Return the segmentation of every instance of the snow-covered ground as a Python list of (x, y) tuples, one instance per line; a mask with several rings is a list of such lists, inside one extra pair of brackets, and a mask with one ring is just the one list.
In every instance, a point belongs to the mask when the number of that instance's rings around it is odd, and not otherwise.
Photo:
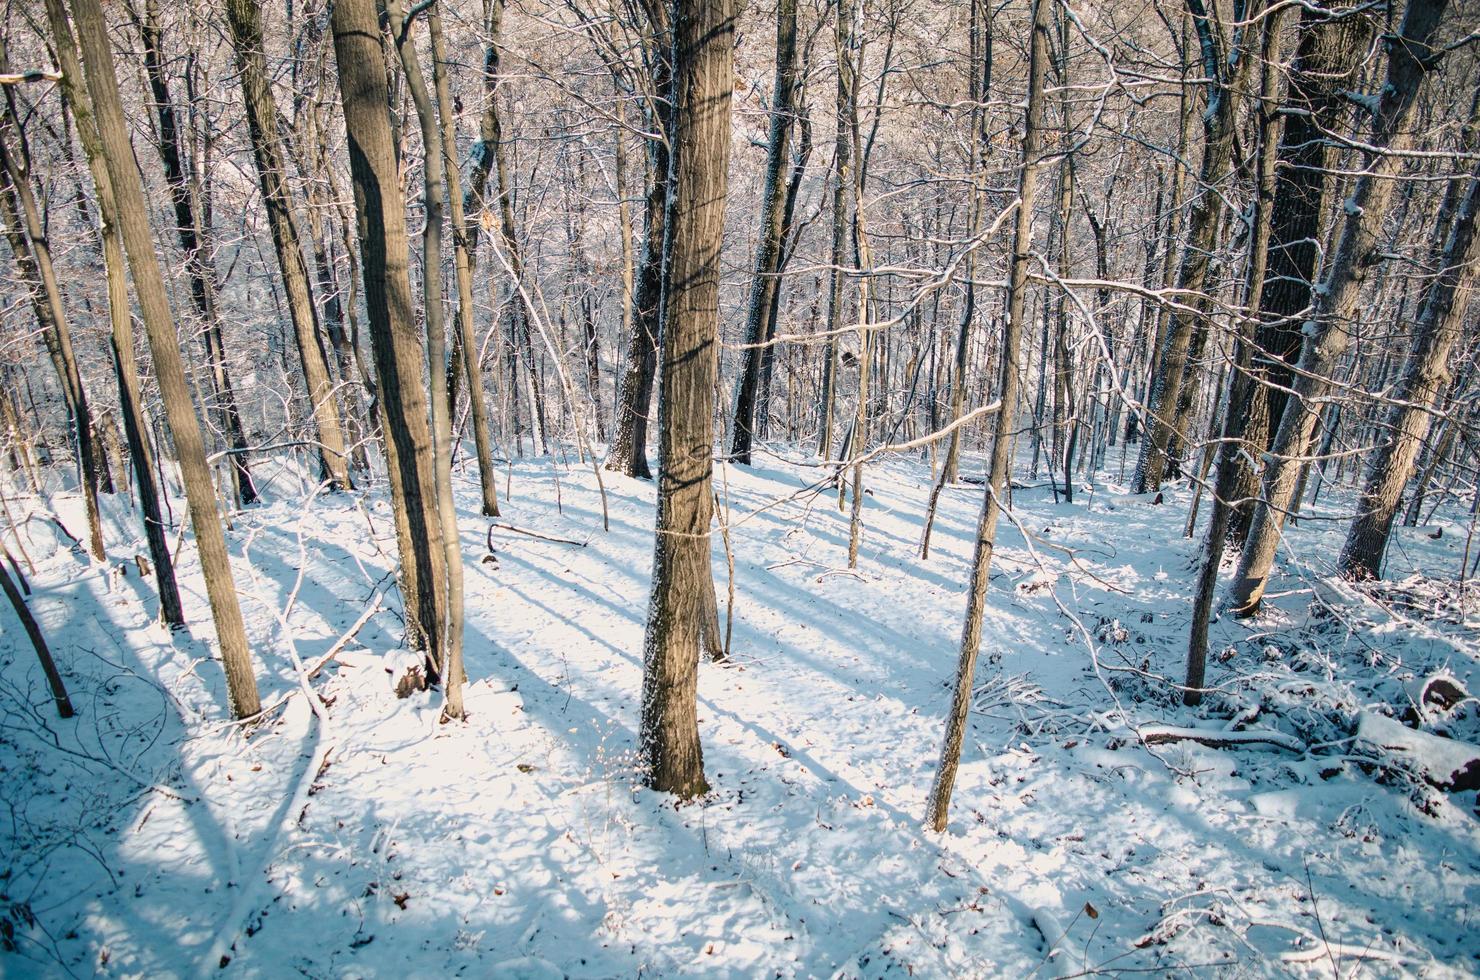
[[(153, 583), (88, 565), (39, 516), (21, 529), (37, 568), (32, 605), (56, 652), (79, 714), (59, 722), (32, 653), (8, 606), (0, 615), (0, 976), (721, 976), (1472, 975), (1480, 971), (1480, 852), (1475, 793), (1433, 789), (1352, 734), (1360, 714), (1402, 716), (1412, 683), (1444, 667), (1470, 692), (1480, 686), (1480, 592), (1461, 604), (1456, 584), (1468, 514), (1398, 533), (1386, 584), (1360, 591), (1326, 577), (1344, 531), (1341, 497), (1291, 529), (1270, 612), (1255, 622), (1214, 624), (1211, 696), (1200, 710), (1182, 709), (1162, 677), (1180, 679), (1198, 540), (1180, 536), (1190, 494), (1179, 484), (1159, 507), (1104, 480), (1063, 506), (1043, 487), (1018, 489), (993, 572), (977, 699), (948, 833), (920, 829), (957, 653), (979, 486), (944, 493), (928, 562), (916, 557), (930, 477), (915, 460), (871, 467), (860, 568), (846, 570), (847, 522), (832, 493), (803, 492), (821, 471), (769, 457), (716, 473), (729, 504), (735, 574), (733, 664), (700, 666), (700, 727), (712, 795), (684, 808), (636, 785), (634, 758), (654, 486), (606, 474), (612, 528), (606, 533), (591, 469), (542, 459), (512, 465), (503, 521), (583, 547), (495, 529), (477, 517), (473, 474), (459, 476), (467, 597), (468, 722), (439, 726), (439, 695), (394, 698), (382, 662), (399, 637), (390, 514), (383, 495), (312, 496), (282, 467), (267, 502), (234, 516), (233, 562), (270, 720), (247, 731), (226, 718), (223, 676), (205, 644), (153, 626)], [(1145, 744), (1152, 725), (1276, 732), (1275, 743), (1213, 747), (1182, 740)], [(382, 605), (314, 682), (320, 713), (303, 697), (293, 659), (311, 666), (377, 602)], [(144, 549), (123, 500), (110, 501), (109, 553), (117, 561)], [(210, 622), (193, 547), (185, 546), (180, 569), (190, 618), (206, 636)], [(717, 534), (714, 564), (724, 617), (727, 562)], [(74, 499), (53, 500), (73, 530), (82, 524)], [(1474, 741), (1474, 714), (1449, 720)]]

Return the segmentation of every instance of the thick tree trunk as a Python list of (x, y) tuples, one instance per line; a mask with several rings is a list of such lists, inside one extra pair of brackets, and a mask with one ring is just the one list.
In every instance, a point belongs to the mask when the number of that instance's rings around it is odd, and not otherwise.
[(998, 521), (1008, 488), (1019, 385), (1018, 368), (1024, 324), (1024, 302), (1031, 256), (1033, 215), (1041, 169), (1044, 90), (1048, 67), (1051, 0), (1034, 0), (1029, 52), (1028, 89), (1013, 249), (1010, 263), (1007, 302), (1007, 317), (1002, 340), (999, 398), (1001, 405), (996, 415), (988, 483), (979, 520), (958, 666), (942, 749), (927, 806), (926, 825), (942, 832), (948, 823), (950, 802), (965, 737), (986, 602), (986, 595)]
[(1387, 41), (1387, 76), (1376, 102), (1373, 129), (1363, 167), (1341, 221), (1340, 232), (1319, 289), (1315, 292), (1313, 314), (1302, 328), (1305, 340), (1298, 371), (1292, 382), (1293, 394), (1276, 433), (1259, 500), (1232, 588), (1231, 602), (1238, 615), (1251, 615), (1259, 610), (1285, 519), (1296, 502), (1296, 484), (1312, 443), (1328, 378), (1347, 349), (1362, 285), (1379, 260), (1379, 234), (1403, 158), (1390, 153), (1408, 145), (1411, 116), (1424, 79), (1436, 63), (1432, 42), (1448, 4), (1446, 0), (1427, 3), (1413, 3), (1405, 9), (1401, 30)]
[(661, 367), (659, 382), (659, 480), (653, 572), (645, 639), (640, 747), (648, 786), (686, 798), (707, 792), (696, 718), (697, 667), (703, 619), (713, 597), (709, 534), (712, 515), (713, 400), (717, 366), (720, 259), (730, 146), (734, 35), (738, 13), (733, 0), (674, 0), (672, 17), (674, 82), (672, 184), (665, 235), (666, 283), (663, 299)]
[(155, 373), (179, 462), (203, 573), (224, 662), (231, 712), (240, 719), (260, 712), (260, 702), (206, 455), (201, 429), (192, 404), (180, 354), (179, 342), (148, 220), (148, 207), (128, 136), (106, 23), (98, 0), (73, 0), (72, 5), (102, 152), (112, 185), (120, 232), (150, 344)]
[(778, 275), (782, 251), (787, 202), (783, 175), (799, 86), (796, 71), (797, 0), (779, 0), (777, 11), (776, 65), (773, 87), (767, 159), (761, 209), (761, 230), (746, 313), (745, 342), (733, 416), (730, 451), (733, 461), (749, 466), (756, 422), (756, 408), (769, 314), (780, 286)]
[(408, 614), (408, 646), (420, 642), (435, 657), (444, 649), (448, 569), (442, 537), (424, 374), (426, 363), (417, 333), (410, 282), (404, 199), (400, 190), (397, 154), (390, 123), (387, 71), (374, 0), (336, 0), (331, 21), (349, 146), (360, 242), (361, 264), (391, 479), (393, 505), (403, 516), (404, 528), (398, 526), (403, 594)]
[(320, 335), (317, 312), (293, 214), (293, 208), (281, 140), (277, 131), (278, 112), (267, 74), (259, 0), (228, 0), (226, 7), (241, 81), (254, 158), (282, 279), (319, 444), (320, 477), (333, 490), (350, 488), (348, 460), (337, 404)]
[[(1324, 134), (1337, 130), (1350, 107), (1343, 94), (1354, 87), (1359, 55), (1366, 49), (1367, 19), (1359, 16), (1332, 17), (1320, 11), (1302, 10), (1298, 46), (1290, 72), (1283, 134), (1279, 145), (1269, 247), (1267, 283), (1259, 308), (1260, 320), (1253, 343), (1252, 369), (1258, 382), (1248, 389), (1246, 404), (1239, 411), (1245, 420), (1242, 435), (1252, 460), (1266, 452), (1285, 408), (1293, 365), (1301, 350), (1300, 317), (1310, 304), (1312, 286), (1318, 274), (1320, 224), (1327, 211), (1333, 143)], [(1261, 474), (1241, 456), (1228, 499), (1234, 507), (1229, 526), (1230, 540), (1238, 546), (1245, 541)]]
[(446, 568), (445, 594), (438, 593), (447, 618), (438, 621), (435, 635), (439, 642), (428, 650), (434, 671), (444, 679), (447, 717), (462, 718), (463, 562), (450, 474), (451, 412), (449, 403), (445, 311), (442, 299), (442, 241), (445, 222), (446, 172), (442, 133), (411, 34), (413, 23), (405, 18), (399, 0), (383, 0), (419, 123), (423, 150), (423, 196), (425, 215), (423, 234), (423, 298), (429, 367), (432, 461), (437, 527)]

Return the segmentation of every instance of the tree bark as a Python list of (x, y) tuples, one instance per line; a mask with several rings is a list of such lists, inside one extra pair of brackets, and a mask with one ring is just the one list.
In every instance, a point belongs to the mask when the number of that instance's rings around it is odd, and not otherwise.
[(1261, 76), (1254, 200), (1246, 277), (1245, 314), (1240, 320), (1234, 343), (1234, 356), (1217, 460), (1217, 473), (1194, 601), (1183, 700), (1189, 707), (1201, 703), (1205, 681), (1209, 626), (1224, 549), (1241, 465), (1239, 438), (1248, 419), (1243, 408), (1256, 382), (1250, 372), (1253, 342), (1266, 283), (1277, 180), (1277, 149), (1279, 145), (1279, 118), (1276, 112), (1281, 66), (1279, 56), (1280, 37), (1288, 10), (1273, 12), (1265, 22), (1261, 56)]
[(659, 480), (653, 572), (644, 648), (641, 749), (647, 785), (686, 799), (707, 791), (696, 714), (697, 664), (705, 610), (714, 601), (709, 539), (712, 514), (713, 399), (717, 368), (720, 257), (730, 149), (734, 35), (738, 13), (734, 0), (674, 0), (672, 17), (674, 85), (672, 178), (664, 247), (667, 271), (663, 296), (659, 390)]
[[(472, 282), (477, 236), (477, 224), (468, 220), (465, 213), (456, 141), (456, 122), (448, 72), (448, 61), (442, 29), (440, 5), (435, 3), (426, 13), (433, 58), (433, 75), (440, 121), (441, 139), (440, 149), (444, 159), (453, 243), (455, 279), (458, 301), (454, 347), (461, 349), (462, 355), (453, 359), (461, 364), (468, 390), (468, 402), (479, 472), (483, 516), (499, 516), (496, 480), (486, 393), (475, 333)], [(450, 412), (455, 408), (455, 376), (449, 379), (448, 407)]]
[(205, 238), (208, 227), (183, 164), (180, 135), (174, 107), (165, 74), (162, 31), (156, 0), (147, 0), (142, 20), (131, 10), (144, 45), (144, 63), (157, 118), (159, 150), (175, 214), (175, 220), (194, 307), (201, 320), (205, 347), (215, 389), (217, 423), (226, 438), (235, 499), (239, 505), (248, 505), (259, 499), (248, 463), (247, 444), (230, 374), (225, 362), (224, 339), (216, 307), (213, 260)]
[[(30, 182), (28, 155), (13, 102), (9, 97), (0, 124), (0, 169), (7, 186), (0, 188), (0, 209), (3, 213), (5, 230), (22, 280), (26, 283), (45, 345), (58, 377), (73, 432), (89, 532), (89, 550), (94, 560), (106, 560), (98, 501), (99, 478), (92, 417), (72, 346), (71, 333), (52, 261), (49, 241)], [(0, 41), (0, 71), (8, 70), (8, 58)]]
[[(1436, 399), (1450, 379), (1450, 357), (1460, 337), (1480, 255), (1480, 238), (1474, 231), (1480, 205), (1480, 164), (1475, 164), (1467, 181), (1468, 189), (1452, 221), (1437, 276), (1428, 283), (1418, 320), (1413, 351), (1402, 379), (1393, 394), (1394, 402), (1386, 420), (1387, 438), (1377, 446), (1369, 460), (1364, 488), (1339, 560), (1340, 572), (1353, 579), (1377, 578), (1403, 489), (1408, 483), (1419, 448), (1427, 436)], [(1441, 213), (1435, 222), (1442, 227), (1452, 216)]]
[[(1266, 452), (1285, 408), (1293, 366), (1300, 352), (1299, 318), (1310, 304), (1311, 290), (1318, 273), (1320, 223), (1328, 208), (1332, 143), (1324, 134), (1335, 131), (1350, 108), (1342, 93), (1354, 87), (1359, 55), (1365, 48), (1368, 21), (1362, 16), (1333, 17), (1307, 8), (1301, 12), (1298, 47), (1290, 72), (1283, 133), (1278, 150), (1275, 197), (1272, 205), (1267, 284), (1259, 307), (1260, 321), (1253, 341), (1252, 369), (1259, 382), (1249, 387), (1246, 404), (1239, 410), (1245, 421), (1242, 436), (1253, 460)], [(1233, 544), (1243, 545), (1260, 483), (1260, 472), (1240, 456), (1228, 499), (1233, 505), (1228, 531)]]
[(433, 657), (443, 650), (448, 568), (442, 538), (424, 374), (426, 363), (416, 329), (410, 281), (404, 199), (400, 190), (397, 151), (391, 132), (386, 62), (374, 0), (336, 0), (331, 19), (349, 147), (360, 243), (361, 267), (381, 406), (394, 507), (404, 516), (404, 534), (398, 531), (403, 595), (408, 617), (408, 647), (422, 643)]
[(1446, 0), (1411, 4), (1405, 9), (1400, 32), (1387, 40), (1387, 76), (1376, 102), (1373, 129), (1363, 167), (1342, 217), (1337, 244), (1330, 258), (1309, 319), (1302, 328), (1305, 339), (1298, 371), (1292, 383), (1293, 397), (1287, 406), (1273, 442), (1259, 500), (1232, 588), (1231, 602), (1238, 616), (1257, 613), (1269, 577), (1284, 520), (1296, 501), (1296, 484), (1312, 443), (1328, 378), (1347, 348), (1362, 285), (1380, 260), (1378, 237), (1403, 160), (1390, 152), (1408, 145), (1411, 115), (1424, 79), (1437, 63), (1432, 41), (1448, 4)]
[(189, 510), (226, 674), (230, 709), (237, 718), (259, 713), (260, 703), (203, 440), (185, 376), (175, 326), (148, 221), (148, 205), (130, 144), (105, 20), (98, 0), (72, 0), (72, 7), (101, 148), (116, 202), (119, 228), (153, 357), (154, 368), (183, 479)]
[(127, 280), (128, 274), (111, 180), (98, 135), (92, 102), (85, 86), (75, 41), (62, 0), (46, 0), (46, 11), (62, 76), (61, 87), (94, 181), (101, 227), (99, 231), (108, 295), (113, 360), (122, 417), (147, 541), (160, 600), (160, 620), (169, 628), (183, 628), (185, 621), (172, 559), (167, 544), (152, 451), (142, 404)]
[(238, 67), (255, 162), (282, 279), (297, 348), (315, 424), (321, 479), (327, 481), (330, 490), (348, 489), (351, 485), (344, 437), (319, 328), (317, 310), (294, 219), (281, 139), (277, 132), (278, 111), (267, 75), (259, 0), (228, 0), (226, 6)]
[(754, 436), (756, 407), (769, 313), (779, 289), (779, 270), (787, 202), (783, 177), (799, 84), (796, 75), (797, 0), (779, 0), (777, 10), (776, 66), (773, 86), (768, 148), (761, 213), (761, 229), (746, 314), (745, 343), (733, 417), (730, 448), (732, 460), (749, 466)]
[(667, 196), (669, 192), (673, 69), (670, 30), (667, 11), (662, 0), (642, 0), (649, 30), (644, 42), (652, 88), (645, 110), (647, 128), (658, 135), (646, 141), (648, 180), (644, 211), (643, 248), (634, 295), (632, 325), (614, 432), (604, 468), (640, 479), (651, 479), (646, 453), (647, 431), (657, 359)]
[[(1212, 15), (1199, 0), (1187, 1), (1202, 53), (1203, 70), (1208, 77), (1208, 105), (1203, 115), (1204, 143), (1199, 175), (1199, 190), (1190, 215), (1187, 240), (1183, 245), (1176, 283), (1179, 290), (1200, 294), (1205, 286), (1222, 206), (1221, 187), (1228, 178), (1243, 81), (1253, 60), (1247, 42), (1226, 52)], [(1186, 428), (1178, 397), (1191, 369), (1189, 350), (1202, 344), (1193, 336), (1206, 334), (1209, 303), (1203, 299), (1193, 301), (1198, 313), (1173, 312), (1152, 389), (1148, 414), (1148, 432), (1143, 440), (1131, 490), (1137, 494), (1158, 490), (1169, 462), (1168, 448), (1176, 433)], [(1236, 59), (1230, 67), (1229, 54)]]
[(1044, 91), (1048, 65), (1051, 0), (1034, 0), (1029, 53), (1028, 84), (1017, 208), (1007, 296), (1007, 317), (1002, 340), (999, 399), (1000, 407), (996, 415), (988, 481), (977, 529), (970, 586), (955, 684), (940, 757), (927, 805), (926, 825), (942, 832), (948, 823), (950, 802), (965, 738), (976, 664), (979, 653), (988, 582), (999, 516), (1008, 489), (1019, 386), (1018, 368), (1024, 324), (1024, 303), (1032, 248), (1033, 216), (1041, 170)]

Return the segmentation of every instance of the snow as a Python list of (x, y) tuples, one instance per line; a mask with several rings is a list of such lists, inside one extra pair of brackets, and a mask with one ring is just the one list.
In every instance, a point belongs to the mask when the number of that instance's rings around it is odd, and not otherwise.
[[(512, 464), (502, 522), (587, 546), (495, 533), (498, 562), (488, 564), (474, 472), (457, 475), (467, 585), (467, 723), (442, 725), (437, 691), (396, 699), (386, 671), (404, 657), (392, 578), (393, 531), (384, 495), (308, 495), (297, 472), (262, 464), (267, 503), (236, 514), (229, 541), (269, 719), (243, 727), (225, 717), (224, 679), (205, 642), (156, 627), (152, 583), (91, 568), (39, 519), (20, 531), (38, 566), (31, 604), (61, 663), (79, 716), (58, 722), (33, 655), (9, 610), (0, 617), (0, 915), (14, 949), (0, 953), (0, 975), (27, 976), (759, 976), (1013, 976), (1189, 970), (1217, 975), (1473, 975), (1480, 967), (1472, 911), (1480, 902), (1475, 792), (1444, 793), (1355, 740), (1358, 720), (1399, 724), (1413, 682), (1440, 672), (1475, 691), (1480, 597), (1454, 585), (1467, 516), (1456, 512), (1442, 540), (1401, 528), (1383, 588), (1359, 589), (1328, 577), (1345, 524), (1315, 519), (1291, 528), (1269, 611), (1257, 621), (1214, 623), (1209, 695), (1201, 709), (1182, 708), (1167, 680), (1180, 680), (1198, 542), (1177, 537), (1190, 499), (1179, 484), (1160, 506), (1120, 490), (1113, 465), (1074, 506), (1055, 504), (1047, 488), (1019, 489), (998, 537), (972, 723), (946, 834), (921, 829), (955, 664), (980, 486), (943, 493), (928, 562), (917, 558), (930, 472), (912, 459), (870, 466), (859, 571), (846, 573), (847, 521), (833, 493), (799, 494), (818, 469), (766, 455), (755, 468), (726, 467), (736, 582), (733, 665), (700, 665), (699, 719), (711, 796), (684, 807), (637, 784), (635, 748), (654, 487), (606, 474), (612, 530), (605, 534), (591, 469), (541, 458)], [(185, 546), (179, 567), (189, 620), (206, 636), (210, 617), (193, 547)], [(106, 501), (113, 561), (142, 550), (123, 499)], [(60, 493), (51, 500), (70, 529), (81, 525), (79, 502)], [(1319, 514), (1336, 517), (1351, 500), (1323, 496)], [(306, 697), (299, 674), (330, 654)], [(726, 561), (717, 539), (714, 567), (723, 605)]]

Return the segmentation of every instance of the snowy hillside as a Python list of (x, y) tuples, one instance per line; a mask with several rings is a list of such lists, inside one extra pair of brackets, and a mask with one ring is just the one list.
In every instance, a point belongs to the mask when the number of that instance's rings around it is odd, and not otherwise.
[[(653, 485), (607, 474), (612, 530), (604, 533), (591, 469), (539, 460), (512, 466), (502, 526), (476, 518), (476, 477), (457, 479), (467, 577), (467, 722), (439, 725), (440, 693), (395, 698), (385, 668), (399, 635), (391, 517), (383, 496), (305, 495), (296, 475), (274, 476), (267, 503), (236, 514), (231, 555), (268, 716), (256, 725), (230, 723), (194, 548), (178, 551), (193, 640), (152, 626), (153, 589), (136, 575), (90, 567), (40, 515), (21, 531), (36, 566), (31, 604), (60, 662), (78, 715), (58, 721), (33, 653), (8, 608), (0, 619), (1, 975), (24, 976), (1021, 976), (1127, 975), (1466, 976), (1479, 970), (1480, 839), (1475, 792), (1438, 790), (1394, 753), (1352, 736), (1361, 715), (1403, 717), (1415, 684), (1443, 669), (1466, 691), (1480, 688), (1480, 594), (1455, 592), (1468, 515), (1399, 533), (1386, 582), (1359, 591), (1325, 575), (1346, 526), (1312, 509), (1289, 533), (1270, 609), (1257, 621), (1215, 623), (1210, 696), (1200, 710), (1181, 708), (1165, 678), (1180, 678), (1197, 540), (1179, 537), (1189, 495), (1178, 483), (1160, 507), (1104, 481), (1066, 507), (1045, 487), (1017, 488), (992, 575), (978, 694), (948, 833), (920, 829), (955, 664), (980, 486), (945, 492), (928, 562), (917, 558), (930, 473), (915, 461), (872, 468), (859, 571), (846, 571), (847, 522), (816, 468), (761, 457), (757, 468), (717, 469), (716, 489), (728, 504), (734, 575), (732, 662), (700, 665), (699, 716), (711, 794), (690, 806), (637, 787), (634, 752), (653, 523)], [(114, 503), (109, 553), (124, 556), (137, 524)], [(1449, 712), (1449, 735), (1477, 738), (1473, 702)], [(713, 560), (722, 619), (727, 605), (727, 557), (716, 533)], [(299, 677), (339, 647), (312, 681)]]

